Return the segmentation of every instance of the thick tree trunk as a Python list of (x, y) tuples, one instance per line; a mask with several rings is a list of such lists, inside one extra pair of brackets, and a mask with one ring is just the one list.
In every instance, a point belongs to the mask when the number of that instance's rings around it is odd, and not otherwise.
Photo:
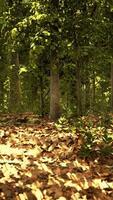
[(14, 53), (12, 59), (12, 64), (10, 72), (10, 87), (9, 102), (9, 111), (12, 112), (16, 112), (20, 111), (21, 99), (20, 85), (19, 72), (19, 57), (18, 53)]
[(50, 112), (49, 116), (51, 120), (55, 121), (56, 120), (60, 117), (60, 88), (59, 84), (60, 86), (59, 81), (59, 72), (58, 67), (57, 67), (55, 62), (52, 62), (51, 65), (51, 70), (50, 85)]
[(111, 66), (111, 110), (113, 113), (113, 63)]

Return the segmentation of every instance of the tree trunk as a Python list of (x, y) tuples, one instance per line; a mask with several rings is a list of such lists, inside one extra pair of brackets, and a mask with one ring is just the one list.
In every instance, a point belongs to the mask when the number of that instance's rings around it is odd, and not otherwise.
[(43, 83), (43, 79), (41, 75), (40, 80), (40, 112), (41, 116), (44, 116), (44, 107), (45, 109), (44, 100), (44, 92)]
[(88, 112), (90, 109), (90, 100), (91, 96), (90, 91), (91, 91), (90, 84), (90, 80), (87, 76), (86, 86), (85, 95), (85, 112)]
[(113, 63), (111, 66), (111, 110), (113, 113)]
[(78, 62), (77, 61), (77, 65), (76, 78), (77, 78), (76, 83), (76, 89), (77, 103), (77, 114), (79, 117), (82, 113), (82, 109), (81, 96), (81, 80), (80, 67)]
[(91, 96), (90, 99), (91, 97), (90, 104), (90, 110), (93, 114), (95, 110), (95, 92), (96, 88), (95, 83), (95, 72), (93, 72), (92, 76), (93, 74), (92, 79), (91, 83), (92, 81), (91, 86)]
[(0, 111), (2, 111), (4, 107), (4, 83), (1, 79), (0, 81)]
[(21, 97), (20, 86), (19, 71), (19, 57), (18, 53), (14, 53), (12, 57), (12, 64), (10, 72), (10, 87), (9, 102), (9, 111), (12, 112), (16, 112), (20, 111)]
[(55, 62), (53, 61), (51, 64), (51, 70), (50, 85), (50, 112), (49, 116), (51, 120), (56, 121), (60, 116), (60, 88), (59, 84), (60, 86), (59, 81), (60, 83), (59, 78), (59, 72), (58, 67), (57, 67)]
[(82, 113), (84, 116), (86, 109), (86, 85), (84, 83), (82, 86)]

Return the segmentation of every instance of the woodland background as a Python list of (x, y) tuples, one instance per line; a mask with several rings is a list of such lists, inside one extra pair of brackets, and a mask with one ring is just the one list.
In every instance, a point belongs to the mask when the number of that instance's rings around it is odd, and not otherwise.
[(113, 200), (113, 1), (111, 0), (17, 0), (0, 0), (0, 200)]
[(113, 111), (113, 2), (110, 0), (86, 0), (82, 1), (74, 0), (36, 0), (7, 0), (5, 1), (1, 0), (0, 3), (0, 84), (0, 112), (5, 113), (9, 112), (13, 113), (18, 112), (33, 112), (39, 115), (49, 115), (52, 120), (56, 120), (61, 115), (70, 116), (76, 116), (85, 115), (89, 113), (104, 113)]

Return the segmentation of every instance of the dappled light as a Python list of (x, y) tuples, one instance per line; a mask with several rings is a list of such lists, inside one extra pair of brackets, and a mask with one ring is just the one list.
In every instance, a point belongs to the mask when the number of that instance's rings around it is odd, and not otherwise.
[(100, 0), (37, 0), (0, 0), (0, 200), (113, 200), (113, 0)]
[[(105, 155), (99, 154), (95, 157), (93, 152), (89, 154), (84, 156), (79, 153), (80, 149), (80, 144), (82, 146), (83, 141), (80, 142), (79, 140), (83, 140), (80, 133), (77, 133), (77, 127), (73, 128), (72, 125), (70, 127), (66, 125), (67, 129), (64, 134), (64, 125), (60, 123), (55, 125), (48, 120), (48, 122), (41, 118), (40, 124), (36, 125), (37, 124), (22, 124), (18, 126), (10, 125), (11, 121), (7, 122), (8, 125), (4, 126), (4, 125), (0, 127), (0, 138), (1, 136), (0, 145), (0, 199), (7, 200), (51, 200), (90, 200), (100, 200), (104, 199), (108, 200), (113, 199), (113, 155)], [(58, 130), (60, 125), (60, 131)], [(97, 128), (98, 131), (98, 125)]]

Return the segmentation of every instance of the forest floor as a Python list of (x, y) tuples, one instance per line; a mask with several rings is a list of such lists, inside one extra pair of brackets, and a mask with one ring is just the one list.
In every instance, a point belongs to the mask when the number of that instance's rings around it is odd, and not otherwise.
[[(38, 118), (31, 115), (32, 121), (28, 120), (26, 116), (3, 115), (0, 118), (0, 200), (70, 200), (113, 200), (113, 154), (103, 154), (97, 153), (101, 145), (98, 148), (96, 145), (94, 153), (84, 156), (84, 157), (79, 154), (80, 147), (83, 142), (83, 138), (80, 134), (78, 128), (72, 129), (67, 126), (56, 125), (47, 119)], [(110, 140), (111, 148), (113, 147), (112, 143)], [(99, 132), (102, 128), (97, 128)], [(112, 126), (109, 131), (112, 131)]]

